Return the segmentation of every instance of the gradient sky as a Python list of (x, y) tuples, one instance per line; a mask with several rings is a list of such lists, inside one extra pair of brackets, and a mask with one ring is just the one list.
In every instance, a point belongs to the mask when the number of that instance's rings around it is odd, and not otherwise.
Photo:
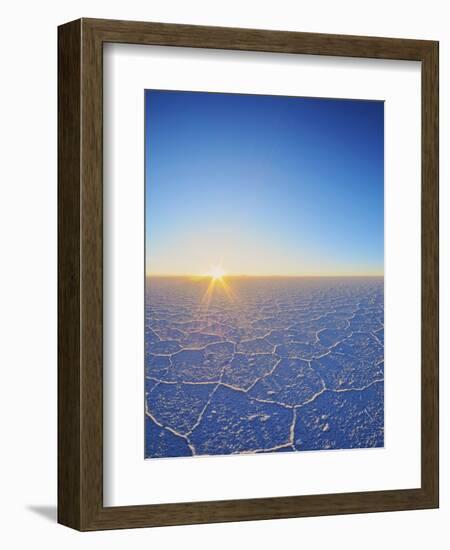
[(229, 275), (379, 275), (383, 273), (384, 233), (384, 103), (380, 101), (340, 100), (271, 96), (146, 90), (145, 94), (146, 226), (146, 274), (173, 275), (202, 275), (219, 263)]

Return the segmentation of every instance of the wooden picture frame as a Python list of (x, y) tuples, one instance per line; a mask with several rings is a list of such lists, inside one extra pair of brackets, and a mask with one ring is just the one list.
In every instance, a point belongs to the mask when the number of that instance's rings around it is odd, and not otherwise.
[[(81, 531), (312, 516), (434, 508), (438, 507), (438, 179), (438, 43), (434, 41), (301, 33), (92, 19), (80, 19), (58, 27), (58, 38), (58, 305), (58, 522)], [(421, 487), (416, 489), (203, 502), (111, 507), (103, 506), (103, 472), (102, 329), (103, 325), (102, 196), (102, 47), (107, 42), (367, 58), (420, 61), (422, 69), (422, 246)]]

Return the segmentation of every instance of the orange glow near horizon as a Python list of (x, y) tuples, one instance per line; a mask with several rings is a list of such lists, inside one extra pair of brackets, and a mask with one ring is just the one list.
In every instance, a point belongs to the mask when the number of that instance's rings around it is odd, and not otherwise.
[(291, 273), (287, 274), (275, 273), (265, 273), (261, 274), (251, 273), (230, 273), (228, 272), (218, 277), (214, 277), (211, 273), (200, 274), (186, 273), (173, 273), (147, 272), (145, 277), (174, 278), (186, 278), (196, 280), (204, 279), (209, 277), (216, 280), (226, 277), (227, 279), (234, 278), (316, 278), (339, 277), (383, 277), (385, 273), (376, 271), (372, 272), (366, 271), (364, 272), (354, 272), (350, 273), (344, 272), (327, 272), (319, 273), (315, 272), (307, 273)]
[(295, 259), (288, 257), (282, 258), (261, 253), (257, 255), (257, 260), (250, 254), (242, 256), (222, 253), (220, 258), (214, 265), (206, 260), (206, 255), (202, 250), (202, 258), (198, 258), (194, 253), (190, 259), (189, 265), (178, 265), (174, 268), (166, 270), (155, 270), (147, 269), (146, 277), (174, 277), (198, 279), (209, 277), (217, 280), (224, 277), (228, 279), (232, 278), (259, 277), (270, 278), (291, 277), (384, 277), (383, 267), (369, 263), (360, 266), (349, 264), (335, 265), (332, 261), (322, 258), (313, 263), (303, 260), (299, 257)]

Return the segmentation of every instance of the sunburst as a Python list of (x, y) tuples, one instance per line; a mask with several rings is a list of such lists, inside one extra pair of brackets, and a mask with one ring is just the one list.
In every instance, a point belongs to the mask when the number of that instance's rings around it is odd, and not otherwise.
[(205, 277), (210, 278), (210, 281), (204, 295), (202, 299), (202, 305), (207, 308), (208, 308), (213, 295), (217, 287), (220, 288), (230, 301), (234, 301), (234, 294), (231, 288), (225, 279), (226, 276), (226, 272), (222, 266), (223, 265), (217, 264), (219, 265), (212, 265), (209, 270), (205, 275)]
[(221, 280), (226, 274), (225, 270), (219, 265), (214, 265), (216, 266), (212, 266), (207, 274), (207, 276), (211, 277), (214, 281)]

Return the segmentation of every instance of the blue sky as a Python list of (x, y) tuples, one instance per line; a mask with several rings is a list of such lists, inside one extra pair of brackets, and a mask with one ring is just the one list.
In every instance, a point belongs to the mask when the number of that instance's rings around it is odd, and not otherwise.
[(148, 274), (183, 275), (202, 275), (219, 263), (228, 275), (371, 275), (383, 273), (384, 209), (384, 102), (378, 101), (341, 100), (252, 95), (146, 90), (145, 97), (146, 270)]

